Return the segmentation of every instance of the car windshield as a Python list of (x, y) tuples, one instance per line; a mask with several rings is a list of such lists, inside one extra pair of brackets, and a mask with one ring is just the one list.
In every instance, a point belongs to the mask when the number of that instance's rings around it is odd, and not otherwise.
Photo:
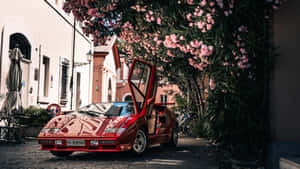
[(78, 113), (87, 114), (93, 116), (101, 116), (99, 115), (108, 116), (124, 116), (128, 115), (133, 114), (135, 113), (134, 108), (134, 106), (132, 102), (116, 102), (112, 103), (96, 103), (92, 104), (82, 107), (77, 110)]

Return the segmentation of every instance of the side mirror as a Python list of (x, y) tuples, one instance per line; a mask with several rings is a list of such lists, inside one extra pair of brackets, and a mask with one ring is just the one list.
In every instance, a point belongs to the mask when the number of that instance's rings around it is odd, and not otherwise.
[(150, 104), (154, 103), (155, 99), (153, 96), (152, 98), (150, 98), (146, 101), (146, 105), (150, 105)]

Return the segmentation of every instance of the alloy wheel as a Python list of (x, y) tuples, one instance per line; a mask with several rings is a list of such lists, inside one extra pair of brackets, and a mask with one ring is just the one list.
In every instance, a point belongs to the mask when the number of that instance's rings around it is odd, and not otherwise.
[(144, 152), (147, 146), (147, 138), (143, 130), (138, 130), (133, 146), (133, 150), (138, 154), (140, 154)]

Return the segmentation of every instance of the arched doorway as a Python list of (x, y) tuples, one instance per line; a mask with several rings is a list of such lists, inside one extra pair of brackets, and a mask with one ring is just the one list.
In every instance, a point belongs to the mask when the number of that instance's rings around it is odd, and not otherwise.
[(9, 36), (9, 49), (12, 50), (12, 49), (17, 47), (20, 49), (24, 59), (21, 59), (22, 79), (22, 84), (21, 95), (22, 105), (23, 107), (27, 107), (29, 103), (28, 104), (29, 96), (29, 80), (31, 57), (31, 45), (27, 38), (22, 34), (20, 33), (15, 33)]
[(126, 94), (123, 98), (124, 103), (125, 102), (129, 102), (133, 101), (131, 94)]
[(30, 60), (31, 60), (31, 46), (28, 40), (23, 34), (19, 33), (15, 33), (11, 35), (10, 34), (9, 49), (11, 49), (15, 48), (18, 43), (19, 48), (24, 56), (25, 59)]

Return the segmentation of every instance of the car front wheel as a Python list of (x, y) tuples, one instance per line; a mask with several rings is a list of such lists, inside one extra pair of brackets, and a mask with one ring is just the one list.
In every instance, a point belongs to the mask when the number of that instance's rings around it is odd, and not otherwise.
[(139, 129), (137, 132), (136, 137), (134, 141), (132, 149), (133, 149), (134, 154), (139, 155), (141, 154), (146, 150), (148, 142), (147, 144), (147, 138), (146, 134), (143, 130)]
[(74, 152), (70, 151), (50, 151), (52, 155), (53, 154), (54, 156), (61, 157), (66, 157), (72, 154)]

